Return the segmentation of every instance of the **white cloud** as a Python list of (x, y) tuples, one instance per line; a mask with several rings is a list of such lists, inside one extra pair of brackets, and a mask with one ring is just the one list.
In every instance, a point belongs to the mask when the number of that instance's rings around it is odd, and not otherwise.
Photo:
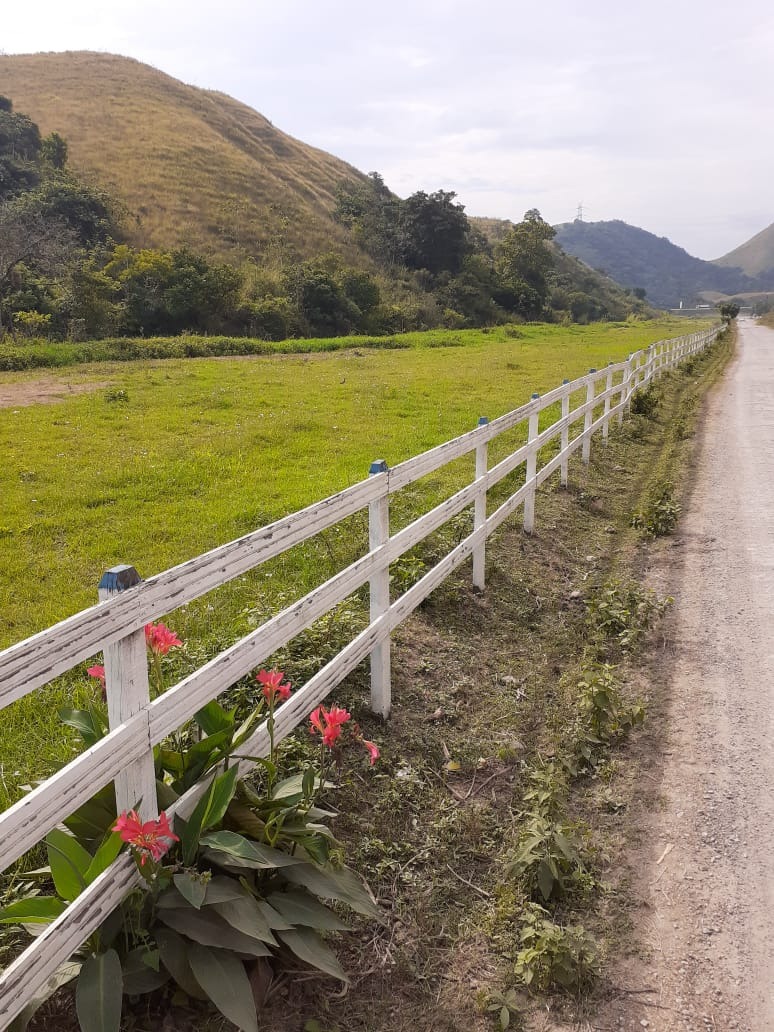
[(216, 5), (195, 0), (115, 0), (109, 5), (93, 0), (32, 0), (3, 12), (0, 47), (7, 52), (91, 48), (128, 54), (193, 84), (225, 91), (259, 110), (285, 131), (336, 154), (364, 170), (379, 170), (401, 194), (418, 189), (455, 189), (471, 213), (517, 217), (535, 205), (552, 221), (569, 219), (582, 199), (590, 218), (622, 218), (663, 235), (703, 257), (716, 257), (774, 220), (770, 185), (774, 148), (767, 131), (772, 103), (771, 53), (774, 46), (774, 13), (765, 0), (739, 0), (732, 9), (718, 1), (653, 0), (646, 6), (599, 0), (557, 0), (539, 5), (530, 0), (395, 0), (388, 6), (344, 0), (225, 0)]

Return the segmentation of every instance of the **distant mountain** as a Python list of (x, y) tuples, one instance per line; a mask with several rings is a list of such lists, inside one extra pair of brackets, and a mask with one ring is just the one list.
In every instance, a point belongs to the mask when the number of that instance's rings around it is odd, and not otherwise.
[(331, 218), (339, 182), (364, 178), (360, 172), (338, 158), (290, 137), (253, 109), (221, 93), (194, 88), (131, 58), (91, 52), (69, 52), (26, 55), (0, 55), (0, 94), (12, 99), (15, 109), (30, 116), (46, 134), (57, 130), (68, 142), (70, 166), (114, 195), (127, 208), (126, 231), (130, 242), (139, 246), (188, 248), (233, 260), (273, 250), (279, 259), (291, 248), (304, 258), (334, 248), (354, 259), (358, 251), (348, 232)]
[(774, 287), (774, 223), (754, 236), (750, 240), (723, 256), (714, 260), (713, 264), (725, 267), (739, 267), (748, 275), (752, 277), (766, 277), (770, 286)]
[(649, 302), (663, 308), (677, 307), (681, 301), (689, 305), (706, 290), (726, 295), (768, 288), (756, 278), (749, 277), (739, 267), (726, 267), (696, 258), (664, 237), (660, 237), (619, 220), (588, 222), (576, 221), (558, 225), (556, 240), (563, 249), (594, 268), (603, 271), (624, 287), (645, 289)]

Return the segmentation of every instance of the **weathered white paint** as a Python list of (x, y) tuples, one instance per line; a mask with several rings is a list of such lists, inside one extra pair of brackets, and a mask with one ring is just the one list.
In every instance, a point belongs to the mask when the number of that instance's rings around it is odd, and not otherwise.
[[(143, 821), (155, 820), (158, 816), (156, 793), (154, 760), (148, 725), (148, 710), (150, 699), (147, 653), (144, 630), (139, 628), (118, 641), (104, 647), (105, 682), (110, 730), (118, 728), (137, 714), (144, 715), (146, 736), (142, 755), (120, 769), (115, 778), (117, 809), (119, 813), (133, 809), (138, 811)], [(133, 567), (116, 567), (105, 574), (100, 582), (97, 594), (101, 601), (105, 601), (140, 583), (141, 579)]]
[[(530, 535), (534, 530), (535, 496), (536, 489), (535, 478), (537, 470), (538, 448), (535, 442), (539, 434), (539, 411), (530, 415), (528, 423), (528, 444), (529, 448), (526, 462), (525, 485), (528, 489), (524, 499), (523, 510), (523, 530)], [(533, 399), (538, 399), (539, 395), (533, 393)]]
[[(475, 452), (475, 480), (478, 489), (475, 496), (474, 509), (474, 530), (477, 530), (485, 524), (487, 512), (487, 490), (484, 481), (488, 468), (488, 442), (483, 442), (477, 445)], [(472, 579), (474, 587), (479, 590), (485, 590), (485, 537), (483, 537), (479, 545), (473, 551), (473, 572)], [(478, 426), (486, 426), (489, 422), (486, 417), (480, 417)]]
[[(389, 715), (391, 704), (390, 641), (389, 636), (376, 644), (371, 653), (371, 709), (386, 719)], [(374, 552), (387, 545), (390, 538), (389, 513), (389, 497), (387, 491), (387, 464), (382, 459), (371, 465), (371, 477), (380, 477), (384, 482), (384, 493), (369, 504), (369, 549)], [(390, 607), (390, 584), (389, 561), (382, 563), (374, 572), (369, 581), (369, 607), (370, 623), (374, 624)]]

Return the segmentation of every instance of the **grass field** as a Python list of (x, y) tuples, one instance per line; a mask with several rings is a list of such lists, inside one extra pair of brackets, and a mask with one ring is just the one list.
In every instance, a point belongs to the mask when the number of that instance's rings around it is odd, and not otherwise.
[[(481, 414), (493, 418), (567, 379), (617, 360), (655, 340), (691, 331), (693, 324), (669, 321), (583, 327), (531, 326), (508, 331), (407, 335), (407, 350), (350, 350), (325, 354), (223, 360), (203, 359), (91, 365), (45, 374), (64, 389), (86, 390), (53, 404), (0, 408), (0, 445), (5, 459), (0, 477), (0, 644), (8, 645), (94, 602), (99, 575), (117, 562), (130, 562), (146, 577), (361, 480), (376, 457), (393, 464), (473, 427)], [(362, 542), (363, 523), (354, 519), (352, 527), (334, 531), (175, 615), (175, 627), (197, 646), (188, 657), (195, 666), (308, 586), (322, 580)], [(17, 787), (69, 753), (59, 731), (54, 704), (77, 688), (79, 673), (4, 711), (2, 805), (19, 793)], [(0, 388), (34, 394), (37, 373), (0, 375)], [(395, 507), (396, 523), (406, 522), (416, 492)], [(436, 475), (425, 488), (436, 494), (452, 483)]]

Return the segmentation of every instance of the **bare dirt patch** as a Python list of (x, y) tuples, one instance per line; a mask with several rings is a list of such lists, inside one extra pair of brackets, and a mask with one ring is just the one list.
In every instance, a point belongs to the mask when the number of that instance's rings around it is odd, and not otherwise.
[(72, 383), (49, 377), (34, 380), (0, 383), (0, 408), (24, 407), (39, 404), (49, 404), (58, 402), (80, 394), (94, 392), (107, 386), (106, 382), (88, 382)]

